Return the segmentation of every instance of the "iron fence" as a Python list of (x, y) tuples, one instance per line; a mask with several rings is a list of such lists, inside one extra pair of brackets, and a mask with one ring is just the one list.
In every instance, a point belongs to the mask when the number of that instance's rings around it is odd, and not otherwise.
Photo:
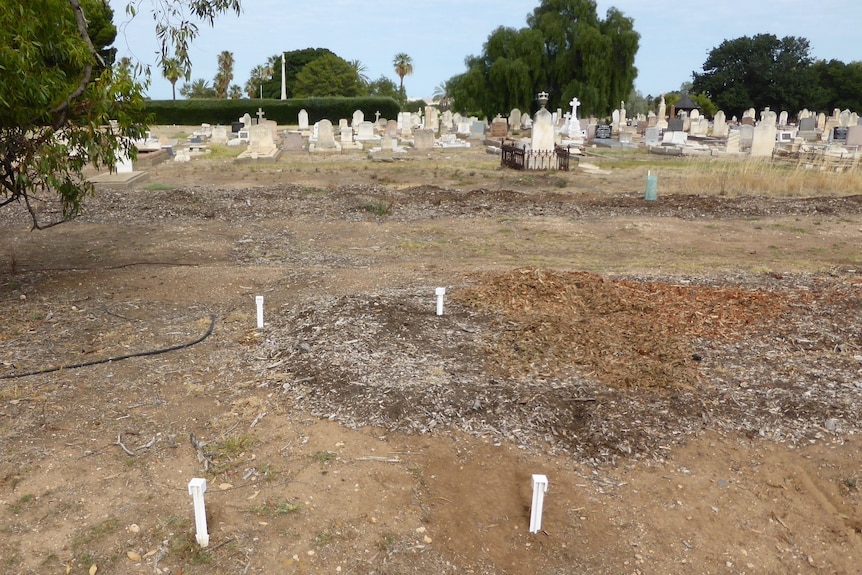
[(572, 154), (570, 148), (557, 145), (553, 150), (528, 150), (518, 145), (513, 141), (504, 139), (501, 144), (501, 166), (519, 170), (556, 170), (569, 171)]

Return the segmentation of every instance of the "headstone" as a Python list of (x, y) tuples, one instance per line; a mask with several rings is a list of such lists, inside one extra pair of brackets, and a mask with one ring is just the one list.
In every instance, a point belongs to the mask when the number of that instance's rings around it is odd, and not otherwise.
[(621, 117), (620, 110), (614, 110), (612, 113), (612, 132), (616, 134), (619, 130)]
[(363, 111), (359, 110), (355, 110), (353, 114), (352, 119), (351, 126), (355, 128), (362, 122), (364, 122), (364, 115)]
[(357, 142), (370, 141), (379, 141), (381, 138), (374, 133), (374, 126), (373, 122), (363, 121), (354, 126), (356, 132), (355, 139)]
[(783, 127), (787, 126), (788, 120), (788, 113), (787, 111), (783, 111), (779, 114), (778, 121), (778, 125), (779, 127)]
[(398, 132), (398, 125), (396, 120), (389, 120), (386, 125), (384, 132), (384, 134), (389, 136), (391, 138), (397, 138)]
[(212, 128), (212, 132), (211, 141), (216, 144), (226, 144), (228, 140), (228, 131), (227, 126), (218, 125)]
[(777, 114), (770, 110), (767, 106), (761, 114), (760, 124), (767, 124), (773, 127), (777, 127)]
[(333, 131), (332, 122), (325, 118), (316, 124), (317, 130), (317, 139), (315, 147), (318, 149), (332, 149), (336, 148)]
[(439, 113), (436, 107), (430, 106), (425, 106), (425, 123), (424, 128), (432, 130), (436, 134), (439, 130)]
[(725, 151), (728, 153), (740, 153), (740, 134), (741, 130), (734, 129), (728, 131), (726, 142), (726, 147)]
[(443, 112), (441, 119), (441, 132), (449, 132), (453, 130), (453, 114), (449, 109)]
[(668, 125), (666, 118), (667, 111), (666, 110), (666, 104), (665, 99), (663, 93), (661, 96), (657, 117), (656, 126), (662, 129), (667, 129)]
[(309, 129), (309, 120), (307, 111), (305, 109), (301, 109), (298, 114), (298, 121), (299, 129), (304, 131)]
[(353, 144), (353, 128), (348, 126), (343, 126), (345, 127), (341, 127), (340, 136), (340, 140), (342, 145), (347, 144)]
[(741, 124), (739, 131), (740, 136), (739, 137), (741, 147), (746, 147), (750, 146), (753, 140), (754, 134), (754, 126), (747, 124)]
[(773, 153), (776, 141), (776, 135), (777, 129), (775, 123), (771, 121), (768, 116), (766, 121), (762, 121), (759, 125), (754, 128), (751, 146), (751, 157), (771, 157)]
[(499, 116), (492, 121), (490, 128), (490, 137), (497, 139), (504, 138), (508, 135), (508, 123), (506, 119)]
[(121, 148), (117, 150), (115, 169), (116, 173), (120, 174), (127, 173), (133, 173), (134, 171), (132, 160), (128, 152)]
[(683, 131), (665, 131), (662, 138), (662, 145), (674, 145), (683, 146), (687, 144), (688, 135), (689, 134)]
[(595, 139), (610, 139), (612, 136), (612, 126), (605, 124), (600, 124), (595, 126)]
[(849, 131), (850, 126), (837, 126), (832, 128), (831, 136), (829, 141), (838, 142), (847, 142)]
[(816, 129), (816, 117), (807, 116), (803, 118), (800, 118), (799, 125), (799, 131), (810, 132), (814, 132)]
[(430, 129), (419, 129), (414, 131), (414, 148), (419, 151), (423, 151), (432, 150), (434, 143), (434, 131)]
[(839, 115), (839, 127), (846, 127), (851, 125), (850, 119), (851, 117), (851, 112), (848, 110), (843, 110)]
[(674, 132), (680, 132), (684, 131), (685, 124), (683, 118), (673, 118), (667, 122), (667, 131)]
[(343, 129), (350, 126), (351, 125), (347, 119), (343, 118), (339, 120), (339, 130)]
[(703, 136), (707, 134), (708, 130), (709, 124), (708, 120), (704, 117), (699, 117), (695, 119), (692, 119), (689, 131), (691, 135)]
[(248, 129), (252, 124), (251, 118), (250, 114), (247, 113), (238, 119), (242, 122), (245, 129)]
[(515, 131), (520, 129), (521, 123), (521, 111), (517, 108), (515, 108), (510, 111), (509, 120), (508, 118), (509, 129)]
[(470, 125), (469, 130), (469, 135), (470, 139), (474, 139), (483, 140), (485, 139), (485, 124), (486, 123), (474, 120)]
[(817, 116), (816, 121), (816, 129), (821, 131), (825, 129), (826, 119), (825, 113), (820, 112)]
[(546, 108), (542, 107), (535, 115), (532, 128), (531, 141), (531, 147), (532, 151), (550, 151), (554, 149), (555, 141), (553, 119), (552, 115)]
[(287, 131), (283, 133), (282, 142), (282, 148), (287, 151), (300, 151), (304, 149), (304, 139), (301, 132), (297, 131)]
[(656, 127), (649, 127), (645, 129), (644, 142), (647, 147), (658, 145), (660, 144), (660, 129)]
[(713, 125), (713, 129), (712, 133), (713, 137), (720, 138), (725, 138), (728, 134), (728, 126), (726, 122), (725, 115), (723, 111), (719, 110), (714, 116)]
[(846, 144), (848, 147), (853, 146), (862, 146), (862, 126), (858, 125), (853, 126), (849, 126), (847, 129), (846, 140)]
[(744, 115), (741, 120), (741, 124), (744, 125), (749, 126), (753, 126), (756, 120), (752, 117)]

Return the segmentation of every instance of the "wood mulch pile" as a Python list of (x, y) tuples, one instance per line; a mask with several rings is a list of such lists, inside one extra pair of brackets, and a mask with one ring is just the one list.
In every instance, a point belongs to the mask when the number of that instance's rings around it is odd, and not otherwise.
[(676, 390), (695, 386), (698, 376), (697, 362), (701, 359), (690, 344), (695, 337), (723, 341), (738, 340), (775, 320), (789, 310), (785, 297), (771, 292), (734, 287), (612, 280), (587, 272), (558, 272), (534, 269), (519, 269), (504, 273), (484, 273), (477, 276), (474, 284), (454, 295), (460, 302), (484, 311), (498, 314), (498, 334), (489, 342), (488, 351), (499, 360), (498, 367), (508, 376), (560, 376), (572, 366), (578, 366), (586, 376), (596, 377), (608, 386), (620, 389)]

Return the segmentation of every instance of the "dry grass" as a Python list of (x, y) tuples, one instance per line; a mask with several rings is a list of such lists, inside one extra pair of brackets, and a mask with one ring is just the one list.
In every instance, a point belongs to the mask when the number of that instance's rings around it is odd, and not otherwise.
[(842, 172), (808, 169), (800, 165), (779, 163), (766, 159), (762, 160), (752, 159), (736, 160), (722, 158), (718, 159), (695, 159), (663, 165), (658, 171), (660, 187), (673, 189), (682, 193), (704, 195), (717, 195), (735, 197), (756, 195), (779, 197), (841, 196), (857, 194), (862, 187), (862, 171), (856, 170)]

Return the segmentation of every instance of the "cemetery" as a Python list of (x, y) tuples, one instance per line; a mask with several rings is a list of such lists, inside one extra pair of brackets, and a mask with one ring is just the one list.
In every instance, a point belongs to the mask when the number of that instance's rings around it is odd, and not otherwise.
[[(702, 118), (695, 108), (640, 116), (620, 107), (608, 118), (581, 117), (576, 97), (567, 110), (507, 111), (487, 120), (429, 108), (391, 118), (361, 113), (310, 122), (306, 112), (286, 126), (267, 119), (265, 107), (249, 111), (229, 125), (152, 126), (118, 174), (91, 173), (98, 190), (75, 221), (33, 234), (17, 207), (0, 213), (0, 290), (8, 305), (0, 319), (0, 424), (3, 428), (0, 498), (4, 520), (0, 559), (19, 573), (477, 573), (850, 573), (856, 571), (862, 519), (858, 488), (862, 410), (862, 264), (858, 249), (862, 223), (859, 118), (851, 111), (749, 111), (741, 118)], [(568, 170), (554, 162), (565, 149)]]

